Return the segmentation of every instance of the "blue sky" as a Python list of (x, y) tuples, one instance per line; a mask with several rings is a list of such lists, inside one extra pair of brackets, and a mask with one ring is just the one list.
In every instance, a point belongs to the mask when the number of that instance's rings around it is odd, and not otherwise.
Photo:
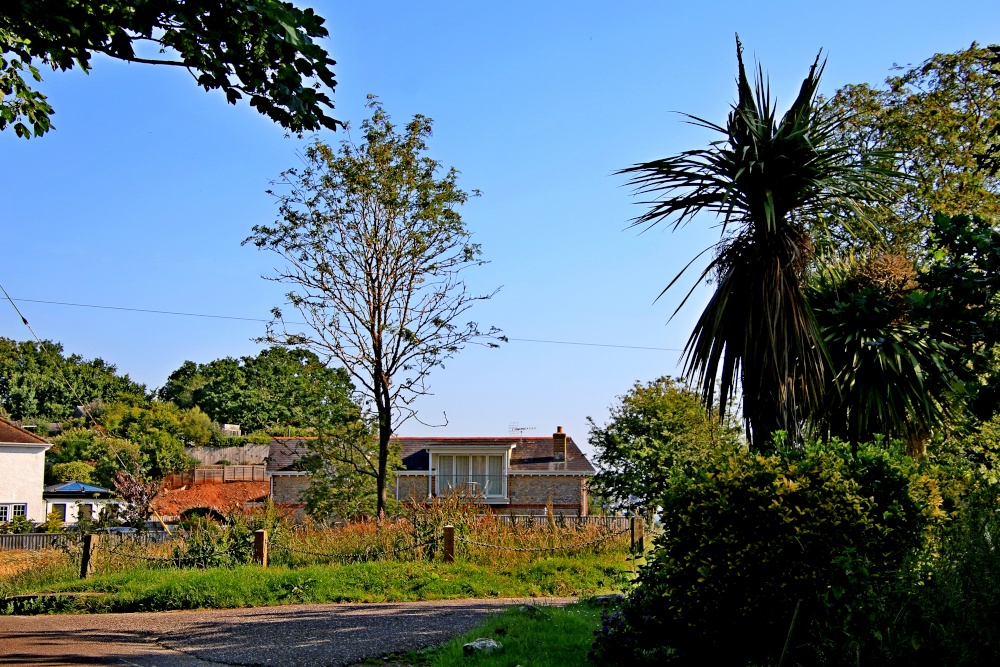
[[(994, 2), (843, 2), (839, 3), (337, 2), (318, 0), (312, 4), (332, 31), (327, 47), (337, 60), (336, 117), (359, 125), (367, 93), (375, 93), (398, 124), (419, 112), (436, 121), (429, 155), (462, 171), (461, 186), (484, 192), (463, 208), (464, 217), (491, 263), (467, 277), (479, 292), (503, 286), (496, 298), (473, 309), (472, 318), (516, 338), (667, 348), (661, 351), (511, 341), (499, 350), (469, 348), (431, 376), (432, 395), (418, 403), (423, 420), (448, 427), (403, 426), (402, 435), (504, 435), (513, 421), (543, 436), (562, 424), (578, 443), (586, 441), (586, 416), (604, 421), (608, 406), (635, 381), (678, 372), (678, 354), (708, 293), (704, 289), (669, 323), (683, 289), (653, 301), (681, 266), (717, 237), (712, 219), (699, 220), (680, 232), (627, 230), (628, 220), (640, 211), (616, 169), (702, 145), (714, 137), (683, 122), (676, 110), (722, 122), (735, 93), (734, 33), (739, 31), (749, 59), (762, 63), (782, 107), (789, 102), (820, 47), (829, 59), (822, 87), (826, 94), (847, 83), (881, 82), (894, 64), (919, 63), (933, 54), (1000, 40), (1000, 5)], [(0, 280), (12, 297), (259, 318), (283, 302), (281, 287), (262, 281), (277, 259), (240, 244), (254, 224), (274, 221), (276, 204), (264, 191), (281, 170), (296, 165), (299, 142), (246, 106), (229, 106), (221, 95), (202, 92), (184, 70), (120, 63), (97, 56), (92, 72), (46, 73), (42, 86), (56, 110), (56, 132), (27, 142), (5, 132), (0, 140), (5, 161), (4, 254)], [(157, 386), (187, 358), (199, 362), (254, 353), (264, 323), (95, 310), (22, 302), (21, 308), (40, 337), (61, 341), (68, 351), (103, 358), (147, 385)], [(30, 336), (9, 307), (0, 308), (0, 336), (22, 339)], [(333, 143), (344, 135), (326, 132), (319, 137)]]

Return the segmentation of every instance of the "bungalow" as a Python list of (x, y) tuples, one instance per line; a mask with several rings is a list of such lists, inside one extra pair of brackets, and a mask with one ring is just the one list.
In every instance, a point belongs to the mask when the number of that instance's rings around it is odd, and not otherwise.
[(77, 524), (81, 520), (93, 520), (98, 518), (102, 509), (108, 505), (118, 504), (111, 499), (112, 493), (109, 489), (76, 481), (68, 481), (46, 487), (43, 494), (46, 504), (46, 516), (54, 511), (65, 524)]
[[(560, 428), (550, 437), (509, 436), (505, 437), (400, 437), (395, 439), (399, 444), (404, 468), (395, 472), (390, 491), (398, 500), (423, 502), (452, 493), (465, 495), (496, 510), (517, 513), (543, 513), (549, 505), (558, 513), (576, 516), (587, 516), (587, 481), (595, 472), (594, 468), (573, 440)], [(309, 485), (308, 473), (300, 469), (299, 460), (306, 450), (305, 438), (274, 438), (267, 468), (271, 474), (271, 496), (276, 503), (301, 507), (300, 493)]]
[(6, 523), (18, 516), (37, 523), (46, 521), (46, 507), (43, 498), (45, 459), (45, 452), (51, 446), (48, 442), (32, 433), (0, 417), (0, 523)]

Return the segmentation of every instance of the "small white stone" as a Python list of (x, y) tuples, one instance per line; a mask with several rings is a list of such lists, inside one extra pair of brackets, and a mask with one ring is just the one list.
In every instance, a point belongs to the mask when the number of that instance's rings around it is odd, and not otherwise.
[(463, 650), (466, 655), (478, 653), (485, 653), (485, 654), (502, 651), (504, 646), (495, 640), (488, 638), (478, 638), (472, 642), (464, 644)]

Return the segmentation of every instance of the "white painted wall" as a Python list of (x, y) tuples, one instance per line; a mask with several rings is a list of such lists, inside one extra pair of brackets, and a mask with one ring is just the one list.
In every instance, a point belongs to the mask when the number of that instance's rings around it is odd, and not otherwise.
[(20, 444), (0, 443), (0, 504), (27, 504), (26, 516), (30, 521), (43, 522), (46, 518), (46, 504), (43, 499), (45, 452), (51, 445), (45, 444)]
[(117, 503), (111, 499), (92, 499), (82, 500), (78, 498), (64, 499), (54, 498), (46, 499), (46, 517), (53, 510), (55, 505), (60, 504), (66, 504), (66, 513), (65, 524), (77, 524), (79, 520), (79, 512), (81, 505), (88, 503), (92, 505), (93, 511), (91, 519), (97, 519), (105, 505)]

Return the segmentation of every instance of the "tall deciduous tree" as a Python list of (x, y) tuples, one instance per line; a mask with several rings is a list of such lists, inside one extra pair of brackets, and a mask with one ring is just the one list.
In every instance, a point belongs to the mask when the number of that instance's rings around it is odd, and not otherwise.
[(340, 123), (325, 114), (334, 105), (322, 86), (332, 90), (336, 83), (331, 67), (336, 64), (314, 40), (328, 36), (323, 20), (310, 9), (301, 10), (281, 0), (104, 0), (97, 2), (77, 0), (5, 0), (0, 7), (0, 130), (11, 125), (18, 137), (43, 136), (52, 126), (50, 117), (54, 112), (45, 95), (32, 87), (41, 80), (40, 67), (63, 70), (79, 67), (88, 72), (93, 54), (101, 54), (125, 61), (187, 68), (205, 90), (221, 89), (232, 104), (244, 96), (260, 112), (294, 133), (327, 127), (333, 129)]
[(377, 433), (377, 509), (380, 515), (386, 510), (390, 438), (403, 422), (415, 416), (414, 400), (426, 393), (429, 373), (469, 343), (480, 342), (495, 347), (499, 332), (495, 327), (482, 332), (476, 323), (460, 321), (474, 303), (492, 296), (471, 293), (462, 278), (466, 269), (483, 264), (479, 245), (474, 243), (457, 209), (469, 196), (457, 186), (458, 172), (453, 168), (439, 175), (441, 164), (425, 155), (432, 121), (418, 114), (399, 133), (375, 97), (368, 98), (372, 116), (363, 122), (364, 143), (342, 142), (338, 151), (319, 141), (311, 145), (304, 154), (305, 168), (284, 171), (281, 184), (286, 190), (278, 195), (281, 215), (274, 225), (257, 225), (246, 242), (275, 253), (286, 263), (269, 279), (293, 286), (286, 298), (308, 325), (306, 331), (289, 324), (277, 307), (265, 338), (271, 343), (309, 348), (325, 360), (342, 363), (358, 386)]
[(858, 157), (880, 150), (878, 158), (883, 166), (906, 173), (888, 207), (875, 214), (879, 234), (854, 239), (842, 234), (840, 240), (847, 245), (881, 244), (885, 239), (896, 253), (917, 254), (936, 213), (948, 215), (975, 215), (996, 225), (1000, 224), (1000, 174), (992, 168), (1000, 133), (1000, 68), (997, 48), (974, 45), (954, 53), (936, 54), (919, 65), (904, 68), (886, 79), (884, 86), (875, 87), (865, 84), (843, 86), (829, 101), (828, 110), (843, 121), (837, 127), (837, 141), (849, 147)]
[(650, 225), (672, 220), (675, 230), (703, 211), (722, 218), (722, 238), (712, 249), (714, 256), (700, 276), (714, 279), (715, 292), (697, 322), (685, 349), (687, 375), (697, 382), (706, 405), (711, 406), (719, 381), (722, 413), (738, 387), (742, 387), (743, 411), (749, 439), (755, 448), (764, 448), (779, 429), (797, 440), (804, 415), (824, 400), (824, 343), (803, 291), (803, 278), (815, 250), (813, 234), (823, 230), (829, 216), (849, 211), (867, 220), (869, 207), (885, 199), (889, 173), (835, 143), (841, 119), (816, 104), (816, 93), (823, 67), (817, 57), (788, 112), (779, 120), (761, 71), (754, 91), (748, 81), (742, 59), (742, 48), (737, 38), (739, 96), (724, 127), (694, 117), (694, 122), (724, 135), (707, 149), (691, 150), (672, 157), (639, 164), (625, 170), (640, 193), (655, 195), (648, 211), (634, 220), (636, 225)]

